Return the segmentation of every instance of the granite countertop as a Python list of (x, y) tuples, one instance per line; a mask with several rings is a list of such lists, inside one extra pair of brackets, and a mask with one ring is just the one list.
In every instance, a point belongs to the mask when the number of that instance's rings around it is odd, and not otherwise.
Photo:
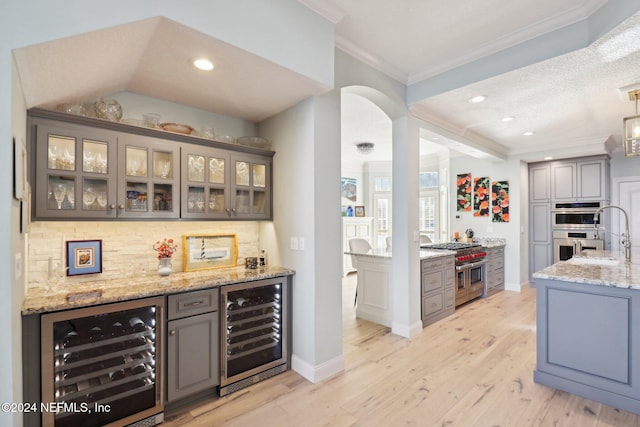
[(476, 243), (480, 243), (483, 247), (490, 248), (506, 246), (506, 239), (502, 238), (473, 238), (473, 242)]
[(274, 266), (267, 266), (256, 269), (247, 269), (243, 266), (229, 268), (173, 273), (167, 277), (161, 277), (157, 275), (148, 275), (132, 278), (96, 281), (32, 288), (28, 289), (23, 302), (22, 311), (23, 315), (35, 314), (129, 300), (145, 297), (177, 293), (201, 289), (217, 287), (229, 284), (293, 275), (295, 271), (286, 268)]
[[(375, 248), (366, 253), (356, 252), (352, 252), (348, 251), (343, 253), (350, 255), (355, 255), (367, 257), (386, 259), (392, 259), (392, 252), (387, 251), (386, 249), (379, 248)], [(428, 250), (420, 249), (420, 259), (424, 259), (442, 257), (455, 254), (455, 251), (441, 250)]]
[(569, 260), (559, 262), (533, 274), (533, 278), (558, 280), (595, 285), (635, 289), (640, 289), (640, 258), (632, 258), (631, 262), (625, 261), (624, 256), (621, 252), (611, 251), (584, 251)]

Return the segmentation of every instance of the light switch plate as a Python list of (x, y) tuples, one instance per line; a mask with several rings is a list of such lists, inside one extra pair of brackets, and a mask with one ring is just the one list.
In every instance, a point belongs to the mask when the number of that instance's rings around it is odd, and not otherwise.
[(290, 249), (293, 250), (298, 250), (298, 238), (296, 237), (291, 237), (290, 240)]

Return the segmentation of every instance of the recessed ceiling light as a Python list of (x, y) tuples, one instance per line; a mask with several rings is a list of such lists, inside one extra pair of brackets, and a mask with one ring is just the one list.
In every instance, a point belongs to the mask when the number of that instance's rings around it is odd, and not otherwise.
[(209, 71), (213, 69), (214, 67), (213, 63), (209, 60), (205, 58), (198, 58), (193, 61), (193, 65), (197, 68), (204, 71)]
[(477, 95), (470, 99), (469, 98), (469, 102), (474, 103), (479, 103), (484, 101), (488, 97), (485, 95)]
[(433, 137), (431, 138), (434, 142), (435, 141), (439, 140), (439, 137)]
[(526, 131), (528, 132), (524, 132), (523, 135), (526, 136), (530, 136), (534, 135), (534, 132), (532, 131)]
[(503, 122), (509, 122), (515, 119), (513, 118), (515, 117), (508, 116), (501, 118), (502, 123)]
[(547, 156), (542, 159), (544, 160), (551, 160), (554, 158), (551, 156)]

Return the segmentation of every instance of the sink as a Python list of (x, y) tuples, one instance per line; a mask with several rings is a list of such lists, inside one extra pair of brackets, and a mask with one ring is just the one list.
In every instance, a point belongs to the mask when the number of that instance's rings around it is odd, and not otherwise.
[(615, 259), (611, 258), (606, 258), (584, 257), (574, 257), (566, 261), (573, 264), (594, 265), (612, 266), (616, 266), (620, 264), (620, 260)]

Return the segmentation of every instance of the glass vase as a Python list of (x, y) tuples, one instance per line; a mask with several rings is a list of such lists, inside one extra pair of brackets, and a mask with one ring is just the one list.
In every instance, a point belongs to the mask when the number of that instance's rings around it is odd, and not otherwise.
[(160, 276), (169, 276), (172, 272), (172, 267), (171, 258), (159, 258), (159, 262), (157, 271)]

